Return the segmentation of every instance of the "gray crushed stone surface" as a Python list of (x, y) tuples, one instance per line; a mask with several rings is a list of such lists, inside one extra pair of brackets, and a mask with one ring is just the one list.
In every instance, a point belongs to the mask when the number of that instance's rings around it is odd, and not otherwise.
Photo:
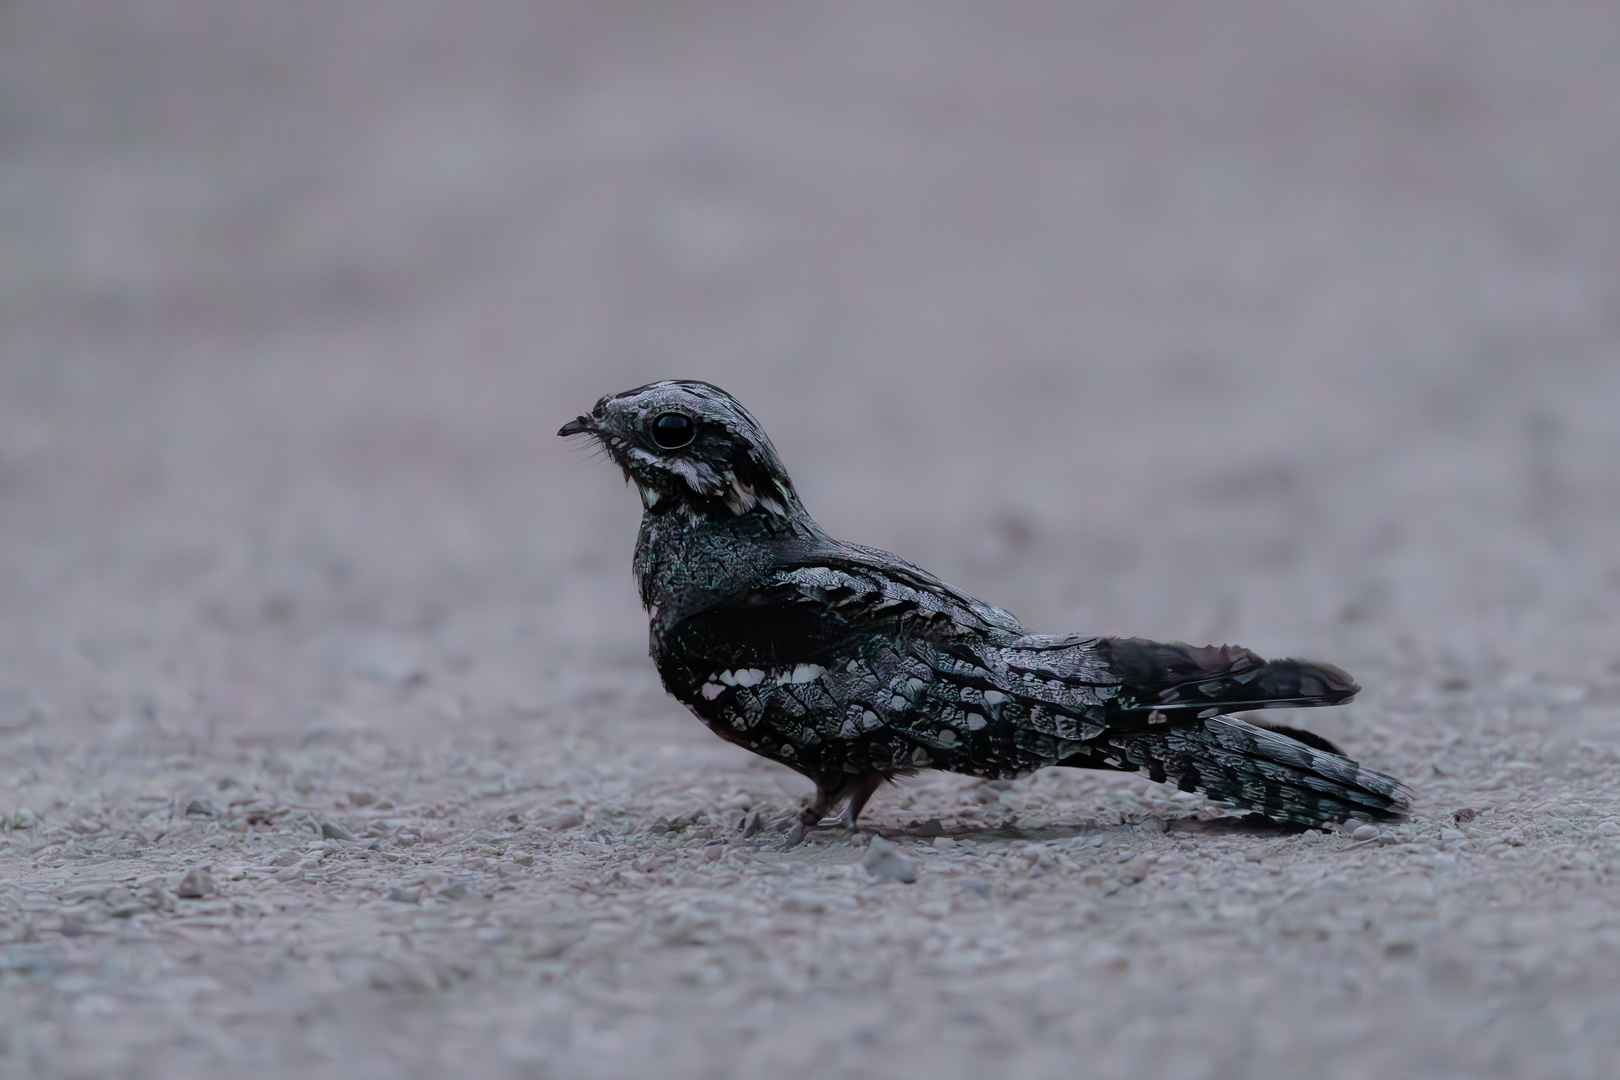
[[(1611, 1077), (1620, 1073), (1620, 236), (1619, 17), (1601, 5), (1349, 4), (685, 5), (639, 9), (405, 2), (374, 10), (156, 0), (104, 10), (57, 3), (0, 6), (0, 859), (0, 1075), (26, 1077), (1166, 1077)], [(857, 835), (825, 831), (784, 852), (769, 843), (809, 784), (714, 738), (661, 693), (627, 567), (640, 506), (611, 472), (552, 433), (601, 394), (676, 374), (734, 389), (770, 430), (812, 510), (833, 533), (896, 550), (1040, 628), (1229, 642), (1341, 663), (1367, 688), (1351, 707), (1290, 716), (1418, 791), (1411, 821), (1290, 835), (1137, 778), (1052, 770), (1006, 784), (931, 773), (878, 792)]]

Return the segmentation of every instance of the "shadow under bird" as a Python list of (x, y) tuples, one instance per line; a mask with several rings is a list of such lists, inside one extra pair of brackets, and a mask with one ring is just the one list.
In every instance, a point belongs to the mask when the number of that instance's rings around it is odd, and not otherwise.
[(1339, 667), (1291, 659), (1267, 661), (1238, 646), (1201, 647), (1131, 638), (1032, 634), (1009, 613), (970, 597), (893, 554), (831, 538), (809, 517), (765, 432), (733, 396), (708, 383), (672, 379), (609, 396), (558, 432), (595, 438), (639, 491), (645, 509), (632, 565), (650, 622), (650, 651), (666, 689), (722, 737), (808, 776), (817, 794), (789, 835), (790, 844), (815, 824), (854, 826), (865, 803), (883, 782), (930, 768), (1004, 779), (1050, 765), (1138, 772), (1227, 806), (1305, 825), (1402, 817), (1411, 794), (1397, 779), (1361, 767), (1320, 736), (1289, 728), (1262, 726), (1227, 714), (1238, 710), (1337, 705), (1351, 700), (1360, 687)]

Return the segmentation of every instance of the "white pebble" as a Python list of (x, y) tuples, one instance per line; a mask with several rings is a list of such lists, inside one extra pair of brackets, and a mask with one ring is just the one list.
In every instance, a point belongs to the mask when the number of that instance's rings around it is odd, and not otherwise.
[(895, 845), (881, 837), (874, 837), (862, 859), (862, 864), (874, 880), (882, 882), (894, 882), (911, 883), (916, 881), (916, 870), (911, 861), (903, 855)]
[(186, 872), (175, 890), (175, 895), (181, 898), (196, 899), (206, 898), (214, 894), (215, 886), (207, 867), (194, 867)]

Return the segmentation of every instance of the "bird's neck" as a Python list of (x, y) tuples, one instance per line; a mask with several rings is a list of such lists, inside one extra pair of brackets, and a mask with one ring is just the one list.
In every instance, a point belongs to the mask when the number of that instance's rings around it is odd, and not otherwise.
[(644, 514), (632, 565), (643, 602), (655, 625), (671, 626), (691, 613), (749, 594), (782, 559), (784, 550), (827, 541), (824, 533), (794, 500), (797, 514), (783, 517), (759, 508), (743, 514), (693, 512), (683, 507), (647, 509)]

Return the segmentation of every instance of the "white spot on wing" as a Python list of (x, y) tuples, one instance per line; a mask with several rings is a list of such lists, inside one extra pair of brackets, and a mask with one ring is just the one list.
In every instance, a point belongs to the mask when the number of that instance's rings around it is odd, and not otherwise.
[(975, 712), (968, 712), (965, 717), (966, 725), (970, 731), (980, 730), (986, 726), (987, 722), (983, 715)]
[(808, 683), (820, 677), (827, 670), (819, 665), (804, 663), (796, 666), (791, 673), (791, 682), (797, 684)]
[(757, 685), (765, 679), (765, 672), (760, 669), (749, 668), (736, 671), (733, 676), (737, 685), (745, 687), (751, 687)]
[(991, 705), (998, 705), (1006, 700), (1006, 696), (1001, 692), (994, 690), (987, 690), (983, 692), (983, 697), (986, 704)]
[(712, 701), (725, 691), (725, 687), (719, 684), (712, 682), (707, 682), (701, 687), (700, 692), (703, 698)]
[(938, 738), (941, 743), (948, 746), (955, 745), (958, 741), (958, 736), (955, 731), (948, 729), (941, 729), (938, 733)]

